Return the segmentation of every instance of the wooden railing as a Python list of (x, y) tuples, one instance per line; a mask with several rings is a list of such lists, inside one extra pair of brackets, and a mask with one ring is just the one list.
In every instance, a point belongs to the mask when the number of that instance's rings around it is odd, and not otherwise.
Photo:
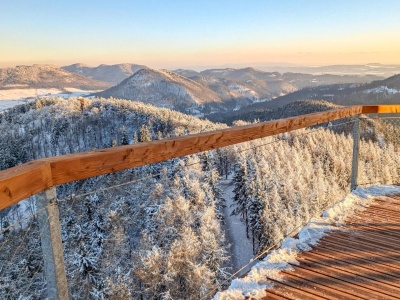
[(400, 113), (400, 105), (380, 105), (378, 106), (353, 106), (333, 110), (255, 124), (184, 136), (130, 145), (65, 155), (37, 160), (20, 165), (0, 172), (0, 210), (8, 207), (28, 197), (43, 191), (51, 187), (69, 182), (97, 176), (187, 155), (214, 149), (290, 131), (365, 113)]
[(58, 213), (57, 198), (55, 186), (74, 181), (111, 173), (187, 155), (223, 147), (307, 127), (325, 123), (344, 118), (355, 117), (354, 136), (352, 187), (356, 186), (357, 181), (358, 129), (358, 115), (364, 114), (400, 113), (400, 105), (380, 105), (376, 106), (354, 106), (283, 119), (191, 135), (92, 151), (41, 159), (26, 163), (0, 172), (0, 211), (24, 199), (36, 194), (39, 224), (44, 262), (44, 271), (47, 283), (47, 298), (52, 299), (68, 299), (68, 288), (65, 271), (63, 251)]

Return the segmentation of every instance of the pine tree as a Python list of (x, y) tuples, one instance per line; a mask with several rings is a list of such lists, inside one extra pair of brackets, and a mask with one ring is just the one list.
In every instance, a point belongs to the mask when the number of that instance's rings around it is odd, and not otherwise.
[(122, 145), (129, 145), (129, 141), (126, 131), (125, 127), (123, 127), (122, 130), (121, 146)]
[(138, 143), (139, 141), (137, 132), (135, 131), (133, 135), (133, 143)]
[(148, 142), (152, 140), (151, 138), (151, 134), (149, 129), (146, 125), (142, 125), (140, 128), (139, 133), (139, 142)]
[(256, 254), (257, 250), (257, 244), (259, 244), (263, 230), (263, 223), (262, 214), (264, 209), (263, 204), (264, 206), (264, 200), (266, 196), (263, 192), (261, 186), (257, 186), (254, 196), (249, 199), (248, 206), (248, 212), (249, 226), (251, 229), (252, 235), (253, 253)]
[(241, 214), (243, 219), (246, 224), (246, 234), (249, 239), (248, 228), (248, 221), (247, 212), (248, 202), (250, 198), (249, 195), (249, 185), (247, 173), (247, 167), (245, 163), (241, 163), (238, 167), (238, 170), (235, 175), (233, 181), (235, 186), (233, 191), (234, 195), (235, 208), (232, 212), (232, 215), (237, 215)]

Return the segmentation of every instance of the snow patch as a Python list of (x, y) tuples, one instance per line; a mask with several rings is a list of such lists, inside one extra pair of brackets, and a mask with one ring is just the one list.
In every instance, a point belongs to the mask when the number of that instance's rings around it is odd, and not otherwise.
[(247, 98), (253, 99), (257, 99), (259, 98), (258, 94), (255, 91), (248, 88), (239, 84), (231, 84), (227, 87), (237, 92), (243, 96)]
[(62, 91), (58, 89), (41, 89), (29, 88), (25, 89), (21, 88), (16, 88), (12, 89), (0, 90), (0, 100), (22, 100), (28, 98), (32, 98), (43, 95), (56, 94), (62, 93)]
[(17, 88), (0, 90), (0, 111), (14, 106), (16, 105), (23, 104), (29, 101), (33, 101), (37, 98), (61, 97), (64, 98), (86, 96), (92, 93), (98, 92), (101, 90), (84, 90), (73, 88), (66, 87), (63, 91), (59, 89), (53, 88), (46, 89), (42, 88), (37, 89), (33, 88)]
[(274, 284), (267, 279), (270, 278), (279, 281), (283, 280), (280, 274), (282, 270), (288, 271), (292, 270), (292, 265), (299, 265), (296, 256), (301, 252), (306, 251), (310, 251), (312, 246), (316, 245), (318, 242), (327, 232), (341, 229), (340, 224), (347, 218), (351, 216), (357, 211), (363, 210), (371, 204), (375, 197), (389, 195), (400, 194), (400, 186), (394, 186), (385, 185), (381, 186), (372, 186), (368, 188), (358, 188), (339, 202), (323, 212), (322, 217), (313, 218), (306, 226), (302, 228), (298, 234), (298, 238), (293, 238), (289, 237), (284, 239), (279, 249), (271, 251), (264, 260), (256, 264), (244, 278), (237, 278), (232, 281), (230, 287), (225, 291), (219, 292), (214, 296), (213, 300), (242, 299), (249, 297), (256, 299), (260, 299), (266, 296), (265, 289), (272, 288)]
[(259, 99), (253, 99), (253, 103), (259, 103), (269, 101), (273, 99), (269, 98), (261, 98)]
[(400, 92), (399, 90), (392, 88), (390, 88), (386, 86), (380, 86), (375, 88), (366, 90), (365, 93), (370, 94), (377, 94), (387, 92), (385, 93), (392, 94), (396, 94)]
[[(233, 266), (236, 270), (249, 263), (253, 257), (252, 244), (251, 240), (246, 237), (246, 228), (244, 222), (242, 222), (240, 216), (231, 214), (234, 209), (234, 192), (233, 194), (234, 185), (232, 182), (232, 177), (227, 180), (223, 180), (221, 186), (224, 191), (224, 198), (226, 202), (226, 206), (224, 209), (225, 220), (227, 227), (227, 236), (229, 241), (232, 245)], [(249, 269), (245, 269), (237, 275), (239, 276)]]

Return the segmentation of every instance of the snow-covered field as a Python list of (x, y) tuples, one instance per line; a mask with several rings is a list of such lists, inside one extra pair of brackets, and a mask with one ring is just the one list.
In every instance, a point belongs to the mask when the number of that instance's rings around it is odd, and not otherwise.
[(12, 88), (14, 89), (10, 89), (0, 90), (0, 100), (22, 100), (28, 98), (36, 98), (36, 96), (40, 96), (51, 95), (61, 94), (62, 92), (61, 90), (52, 88), (53, 89), (45, 89), (23, 88)]
[(26, 102), (26, 100), (0, 100), (0, 111), (6, 109), (7, 109), (16, 105), (22, 104)]
[(31, 101), (38, 97), (42, 98), (49, 97), (64, 97), (62, 98), (74, 97), (85, 96), (98, 91), (88, 90), (82, 90), (74, 88), (65, 88), (65, 91), (60, 90), (55, 88), (45, 89), (23, 88), (14, 88), (10, 89), (4, 89), (0, 90), (0, 110), (3, 110), (19, 104), (23, 104), (27, 101)]
[(322, 217), (314, 218), (304, 227), (299, 231), (297, 239), (289, 237), (283, 240), (281, 247), (279, 249), (271, 251), (265, 259), (256, 264), (244, 278), (238, 278), (233, 280), (230, 286), (226, 291), (220, 292), (215, 295), (214, 300), (243, 299), (247, 297), (254, 299), (260, 299), (265, 297), (265, 289), (272, 288), (273, 284), (266, 278), (272, 278), (279, 281), (281, 278), (280, 271), (292, 269), (291, 264), (298, 265), (299, 263), (296, 259), (297, 254), (304, 251), (310, 251), (312, 246), (317, 244), (320, 239), (324, 236), (326, 232), (342, 229), (338, 226), (335, 226), (336, 223), (342, 223), (356, 212), (364, 209), (370, 205), (376, 197), (394, 194), (400, 194), (400, 186), (372, 186), (368, 188), (358, 188), (335, 205), (323, 212)]

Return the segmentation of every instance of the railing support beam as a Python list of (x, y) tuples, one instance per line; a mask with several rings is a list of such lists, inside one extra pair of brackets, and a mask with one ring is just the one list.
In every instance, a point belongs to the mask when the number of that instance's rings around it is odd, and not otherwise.
[(67, 284), (62, 243), (58, 208), (56, 192), (56, 188), (52, 187), (36, 195), (37, 207), (39, 211), (38, 216), (38, 220), (41, 239), (41, 244), (44, 261), (44, 272), (46, 280), (47, 292), (47, 298), (52, 299), (63, 300), (68, 299), (68, 288)]
[(357, 188), (358, 182), (357, 180), (358, 176), (358, 166), (359, 146), (359, 138), (360, 140), (359, 131), (359, 115), (354, 116), (353, 130), (352, 134), (353, 138), (353, 149), (352, 164), (351, 185), (351, 191), (352, 191)]

